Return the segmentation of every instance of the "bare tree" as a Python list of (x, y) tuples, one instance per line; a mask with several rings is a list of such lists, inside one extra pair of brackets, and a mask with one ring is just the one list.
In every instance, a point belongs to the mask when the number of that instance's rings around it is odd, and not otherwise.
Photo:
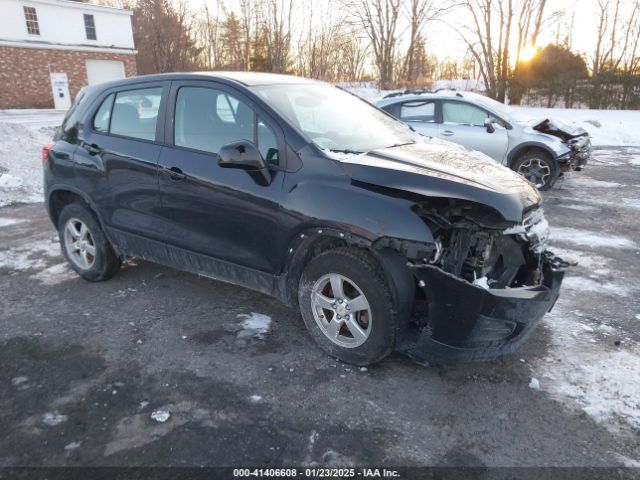
[(221, 62), (222, 53), (220, 48), (221, 44), (219, 40), (220, 24), (220, 3), (216, 4), (216, 10), (214, 13), (206, 2), (204, 5), (202, 11), (199, 16), (199, 20), (197, 28), (197, 37), (199, 44), (202, 49), (203, 65), (206, 69), (211, 70), (218, 68)]
[(259, 0), (256, 4), (260, 32), (258, 34), (265, 43), (265, 48), (270, 71), (276, 73), (283, 73), (287, 72), (289, 68), (291, 48), (291, 29), (294, 6), (293, 0)]
[(370, 40), (373, 52), (376, 67), (378, 71), (380, 87), (390, 87), (394, 79), (394, 63), (396, 55), (396, 48), (398, 39), (397, 30), (397, 25), (400, 12), (401, 0), (352, 0), (347, 4), (348, 9), (355, 21), (366, 33)]
[[(519, 58), (521, 49), (528, 45), (535, 46), (542, 25), (546, 0), (463, 0), (460, 5), (470, 16), (472, 21), (470, 26), (457, 29), (478, 65), (480, 74), (485, 83), (490, 96), (501, 101), (505, 101), (508, 88), (508, 80), (511, 73), (511, 55), (510, 46), (514, 27), (517, 22), (518, 36), (516, 58)], [(518, 16), (514, 23), (516, 12)]]
[(638, 56), (640, 28), (640, 2), (636, 0), (632, 2), (627, 2), (620, 0), (598, 0), (598, 23), (596, 47), (592, 59), (592, 90), (589, 100), (590, 108), (602, 108), (611, 106), (616, 95), (615, 91), (618, 85), (623, 85), (623, 91), (618, 101), (618, 106), (623, 107), (627, 104), (632, 91), (634, 78), (638, 73), (639, 61)]
[(422, 32), (425, 25), (428, 21), (433, 19), (440, 10), (435, 8), (433, 0), (410, 0), (406, 6), (407, 16), (409, 23), (409, 43), (403, 66), (403, 75), (408, 85), (415, 85), (417, 78), (419, 74), (418, 69), (419, 57), (424, 49), (424, 39)]
[(195, 24), (193, 14), (189, 11), (186, 0), (181, 0), (176, 3), (170, 3), (166, 0), (138, 0), (134, 9), (134, 36), (136, 45), (139, 52), (137, 57), (138, 71), (142, 74), (164, 72), (193, 70), (199, 68), (199, 58), (201, 54), (201, 50), (194, 41), (195, 31)]

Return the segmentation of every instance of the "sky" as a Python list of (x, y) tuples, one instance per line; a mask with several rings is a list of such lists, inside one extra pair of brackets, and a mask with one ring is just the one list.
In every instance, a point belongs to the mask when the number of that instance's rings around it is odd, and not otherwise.
[[(597, 25), (597, 0), (549, 0), (545, 9), (547, 16), (556, 11), (565, 11), (565, 23), (570, 26), (572, 14), (574, 15), (573, 42), (572, 49), (579, 53), (590, 54), (595, 48)], [(459, 58), (465, 55), (466, 47), (452, 27), (445, 24), (445, 22), (458, 26), (463, 25), (466, 19), (458, 11), (444, 17), (443, 22), (432, 22), (427, 29), (427, 49), (435, 54), (440, 58)], [(558, 22), (547, 25), (542, 32), (538, 41), (538, 46), (542, 46), (555, 41), (558, 33)], [(560, 36), (561, 40), (567, 33), (567, 28), (560, 28)]]
[[(547, 18), (554, 12), (565, 11), (565, 21), (548, 24), (542, 31), (537, 46), (544, 46), (551, 42), (555, 42), (558, 34), (558, 24), (562, 25), (559, 31), (561, 40), (566, 34), (567, 26), (571, 24), (571, 19), (573, 14), (573, 40), (572, 49), (577, 52), (585, 54), (587, 61), (595, 47), (598, 15), (597, 10), (597, 0), (548, 0), (545, 10)], [(457, 33), (451, 25), (459, 27), (470, 21), (459, 9), (443, 17), (441, 21), (435, 21), (428, 24), (425, 30), (427, 38), (427, 51), (434, 54), (440, 59), (448, 58), (459, 59), (465, 55), (466, 46)], [(322, 10), (322, 14), (315, 15), (319, 22), (326, 14), (327, 6), (338, 15), (343, 0), (294, 0), (295, 8), (304, 10), (312, 7), (317, 12)], [(189, 0), (193, 7), (197, 8), (205, 2), (213, 8), (218, 0)], [(232, 10), (237, 10), (238, 0), (222, 0), (227, 7)], [(407, 20), (399, 22), (399, 32), (407, 28)], [(632, 0), (624, 0), (630, 3)], [(439, 2), (444, 0), (433, 0)]]

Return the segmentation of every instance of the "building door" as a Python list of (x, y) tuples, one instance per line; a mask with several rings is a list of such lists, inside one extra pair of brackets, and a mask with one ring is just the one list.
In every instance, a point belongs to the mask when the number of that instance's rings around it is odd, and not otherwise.
[(88, 59), (86, 62), (86, 67), (88, 84), (91, 85), (125, 78), (125, 73), (124, 64), (122, 61), (104, 60), (98, 60)]
[(71, 103), (68, 78), (66, 73), (50, 73), (50, 77), (53, 97), (54, 99), (54, 108), (57, 110), (69, 110)]

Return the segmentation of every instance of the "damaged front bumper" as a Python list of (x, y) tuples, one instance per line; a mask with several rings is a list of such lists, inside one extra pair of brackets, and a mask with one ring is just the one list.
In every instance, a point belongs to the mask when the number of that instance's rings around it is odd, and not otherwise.
[(573, 138), (567, 141), (567, 145), (571, 150), (565, 155), (558, 158), (561, 171), (565, 172), (571, 170), (581, 171), (586, 165), (591, 156), (591, 143), (589, 135), (582, 135)]
[(413, 269), (428, 302), (428, 317), (422, 325), (412, 324), (407, 329), (397, 349), (420, 362), (432, 364), (484, 360), (490, 360), (511, 352), (524, 342), (539, 321), (554, 305), (557, 299), (564, 272), (553, 268), (553, 259), (545, 258), (543, 265), (543, 282), (540, 286), (499, 289), (486, 289), (472, 284), (431, 265)]

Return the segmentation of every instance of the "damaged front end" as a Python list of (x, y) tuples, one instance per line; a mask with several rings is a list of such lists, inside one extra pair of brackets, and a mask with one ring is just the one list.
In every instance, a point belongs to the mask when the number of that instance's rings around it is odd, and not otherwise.
[(578, 171), (582, 170), (587, 163), (591, 155), (591, 142), (589, 134), (583, 128), (575, 128), (569, 125), (564, 124), (556, 120), (546, 119), (531, 126), (536, 131), (560, 138), (571, 150), (568, 154), (558, 158), (562, 171), (567, 171), (571, 169)]
[(432, 257), (410, 263), (418, 286), (413, 319), (399, 345), (399, 350), (419, 361), (429, 363), (441, 363), (491, 359), (511, 352), (525, 340), (538, 322), (553, 306), (558, 297), (565, 264), (545, 250), (549, 230), (542, 208), (535, 206), (525, 212), (524, 220), (521, 225), (505, 224), (497, 214), (477, 204), (449, 201), (437, 206), (418, 206), (417, 212), (433, 232), (437, 244)]

